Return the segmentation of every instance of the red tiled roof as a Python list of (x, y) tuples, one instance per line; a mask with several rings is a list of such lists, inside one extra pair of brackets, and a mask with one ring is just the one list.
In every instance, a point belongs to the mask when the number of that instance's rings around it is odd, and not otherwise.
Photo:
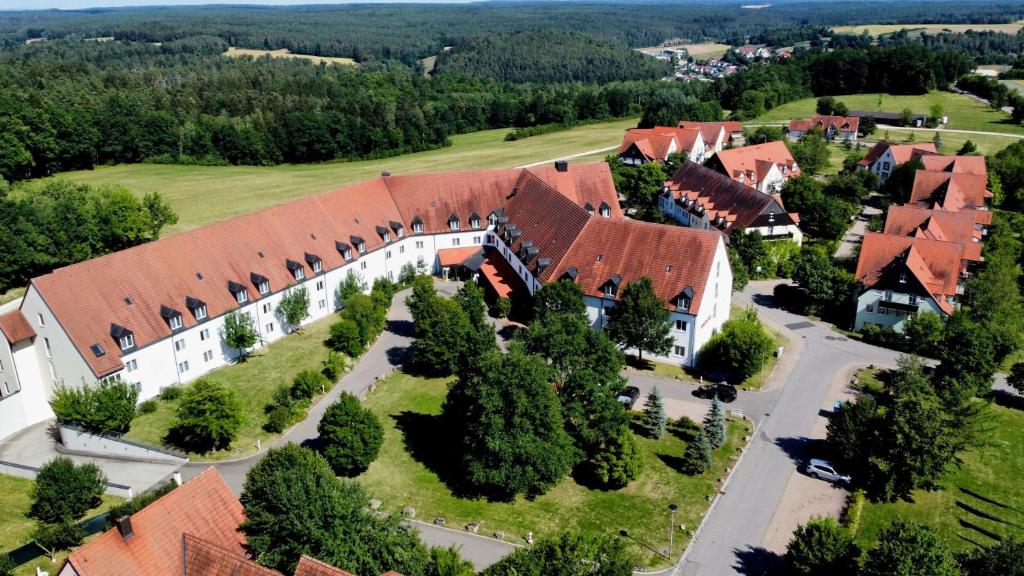
[(883, 232), (890, 235), (911, 236), (940, 240), (960, 242), (964, 244), (964, 259), (978, 261), (981, 257), (981, 224), (976, 221), (977, 211), (951, 212), (908, 205), (904, 206), (891, 206), (888, 211)]
[(884, 154), (886, 150), (891, 150), (896, 166), (905, 163), (916, 157), (920, 158), (929, 155), (937, 155), (937, 150), (934, 144), (930, 142), (917, 144), (892, 144), (886, 141), (882, 140), (874, 145), (865, 156), (857, 164), (864, 166), (869, 166)]
[(915, 175), (909, 203), (951, 211), (976, 210), (985, 208), (985, 199), (991, 197), (991, 193), (987, 189), (987, 176), (962, 173), (946, 172), (931, 172), (923, 170), (917, 170)]
[(182, 574), (182, 535), (190, 534), (232, 554), (245, 557), (245, 537), (238, 529), (245, 516), (241, 504), (214, 468), (210, 467), (195, 477), (130, 517), (134, 535), (125, 540), (117, 528), (111, 529), (69, 555), (68, 560), (79, 576), (165, 576)]
[(11, 345), (21, 341), (34, 338), (36, 333), (20, 310), (14, 310), (0, 316), (0, 330)]
[(931, 171), (941, 171), (957, 173), (962, 173), (986, 176), (987, 172), (985, 160), (984, 156), (949, 156), (936, 154), (923, 156), (920, 159), (924, 166), (924, 170)]
[(491, 251), (486, 254), (480, 267), (480, 271), (487, 279), (499, 298), (509, 297), (515, 290), (517, 286), (522, 286), (522, 280), (505, 260), (500, 256)]
[[(189, 534), (185, 534), (183, 540), (184, 571), (182, 576), (282, 576), (279, 572), (262, 566), (251, 560), (246, 556), (217, 546)], [(346, 573), (342, 575), (353, 576)]]
[(470, 257), (481, 252), (482, 246), (470, 246), (468, 247), (450, 248), (438, 250), (439, 262), (441, 266), (452, 266), (462, 264)]
[(725, 140), (728, 141), (734, 133), (743, 133), (743, 128), (741, 123), (732, 121), (720, 122), (711, 122), (679, 121), (679, 128), (699, 129), (705, 142), (709, 146), (716, 142), (720, 131), (724, 131)]
[(715, 155), (728, 176), (736, 181), (742, 174), (744, 178), (743, 183), (753, 187), (764, 178), (771, 164), (777, 165), (785, 176), (798, 176), (800, 172), (799, 167), (783, 141), (773, 141), (761, 144), (722, 150)]
[(868, 232), (864, 236), (855, 276), (857, 280), (866, 286), (873, 286), (892, 275), (896, 270), (906, 270), (910, 272), (926, 293), (930, 295), (946, 313), (952, 313), (954, 309), (951, 299), (957, 296), (957, 283), (963, 268), (962, 257), (964, 250), (964, 243)]
[(351, 573), (307, 556), (303, 555), (300, 559), (295, 571), (294, 576), (355, 576)]
[(701, 133), (699, 129), (657, 126), (645, 129), (636, 128), (628, 130), (624, 136), (620, 149), (620, 154), (628, 150), (630, 146), (634, 144), (651, 160), (664, 160), (670, 153), (670, 147), (673, 140), (676, 145), (676, 152), (688, 152), (693, 149)]
[[(31, 281), (98, 379), (123, 368), (119, 346), (112, 334), (113, 324), (131, 331), (139, 348), (172, 334), (161, 312), (161, 306), (180, 311), (185, 329), (198, 324), (184, 302), (191, 297), (206, 303), (208, 317), (214, 318), (239, 307), (228, 287), (230, 281), (247, 287), (250, 303), (260, 296), (250, 277), (254, 273), (267, 278), (272, 292), (280, 291), (295, 282), (286, 260), (300, 263), (309, 279), (314, 274), (304, 259), (306, 253), (320, 257), (324, 273), (345, 264), (335, 243), (353, 244), (353, 236), (363, 238), (368, 252), (385, 245), (376, 228), (400, 222), (409, 236), (414, 218), (420, 216), (426, 233), (447, 230), (448, 218), (454, 213), (460, 220), (460, 229), (469, 230), (470, 215), (475, 211), (485, 228), (489, 214), (503, 205), (518, 178), (528, 173), (539, 179), (552, 182), (572, 200), (596, 207), (605, 202), (614, 218), (622, 216), (608, 166), (601, 162), (569, 166), (565, 172), (543, 167), (514, 170), (487, 170), (474, 172), (381, 177), (320, 195), (298, 200), (217, 223), (59, 269)], [(100, 344), (107, 352), (99, 357), (89, 350), (92, 344)], [(352, 257), (359, 257), (353, 245)]]
[[(665, 184), (676, 201), (692, 201), (708, 210), (713, 209), (724, 215), (729, 224), (724, 229), (729, 234), (732, 230), (749, 228), (774, 200), (782, 207), (781, 199), (777, 196), (768, 195), (746, 185), (739, 183), (716, 171), (696, 163), (685, 162), (679, 169)], [(794, 224), (798, 222), (796, 214), (790, 214)], [(780, 220), (777, 225), (789, 224)]]
[(807, 132), (815, 128), (826, 130), (830, 127), (834, 127), (837, 132), (857, 132), (859, 125), (859, 117), (851, 117), (818, 115), (814, 115), (809, 119), (794, 119), (789, 121), (789, 130), (794, 131)]

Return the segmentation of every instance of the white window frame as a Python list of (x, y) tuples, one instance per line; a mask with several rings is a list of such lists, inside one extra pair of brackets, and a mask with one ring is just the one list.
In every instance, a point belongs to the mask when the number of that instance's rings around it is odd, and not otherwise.
[(171, 330), (176, 330), (182, 328), (183, 324), (183, 320), (181, 315), (170, 316), (169, 323)]
[(187, 360), (178, 363), (178, 372), (180, 373), (184, 373), (189, 371), (189, 364)]
[(236, 293), (236, 299), (239, 304), (244, 304), (248, 302), (247, 289), (243, 289)]
[(174, 341), (174, 347), (175, 351), (180, 352), (186, 350), (186, 342), (184, 338), (181, 338)]
[(303, 268), (302, 267), (298, 267), (294, 269), (293, 273), (294, 277), (297, 281), (302, 281), (305, 277), (305, 273)]
[(203, 341), (207, 340), (209, 337), (209, 328), (205, 328), (200, 331), (200, 340)]
[(132, 359), (125, 362), (125, 367), (126, 371), (130, 373), (138, 369), (137, 359)]
[(314, 260), (312, 263), (312, 269), (314, 273), (318, 273), (322, 271), (322, 262), (319, 260)]
[(201, 320), (207, 318), (207, 307), (204, 305), (195, 308), (195, 316), (197, 320)]
[[(125, 335), (124, 335), (119, 338), (119, 344), (122, 350), (126, 350), (131, 348), (135, 346), (134, 335), (130, 333)], [(48, 352), (49, 356), (49, 345), (48, 340), (46, 340)]]

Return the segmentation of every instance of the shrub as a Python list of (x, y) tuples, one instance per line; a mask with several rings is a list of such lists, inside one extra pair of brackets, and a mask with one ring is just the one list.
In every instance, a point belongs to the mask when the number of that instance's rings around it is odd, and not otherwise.
[[(363, 346), (369, 343), (383, 330), (386, 320), (387, 308), (379, 305), (372, 297), (361, 294), (357, 294), (348, 298), (346, 305), (340, 314), (342, 318), (353, 321), (358, 329), (360, 341)], [(379, 289), (376, 293), (378, 301), (382, 299), (382, 293)]]
[(791, 573), (795, 576), (812, 576), (822, 574), (833, 576), (857, 576), (859, 569), (858, 560), (862, 552), (849, 532), (832, 518), (814, 518), (797, 528), (788, 546), (785, 558)]
[(344, 357), (332, 350), (328, 350), (327, 358), (323, 361), (321, 372), (328, 381), (332, 383), (336, 383), (345, 370), (346, 364)]
[(297, 400), (307, 400), (312, 398), (318, 394), (324, 392), (331, 384), (323, 374), (314, 370), (309, 369), (299, 372), (295, 377), (291, 386), (291, 396)]
[(123, 434), (129, 430), (131, 421), (134, 416), (139, 393), (134, 386), (117, 379), (98, 382), (94, 385), (80, 388), (58, 387), (51, 404), (58, 420), (63, 423), (79, 425), (91, 432), (102, 434), (112, 433)]
[(495, 317), (502, 318), (507, 318), (510, 312), (511, 312), (512, 304), (510, 299), (506, 297), (501, 297), (497, 299), (492, 308), (492, 313)]
[(610, 488), (620, 488), (625, 486), (639, 475), (642, 469), (643, 459), (635, 440), (626, 427), (616, 436), (612, 437), (594, 457), (594, 469), (596, 477), (606, 486)]
[(160, 393), (160, 397), (162, 400), (169, 401), (177, 400), (181, 396), (182, 392), (182, 387), (178, 386), (170, 386), (164, 388)]
[(268, 432), (273, 433), (281, 433), (287, 428), (292, 421), (293, 417), (293, 410), (288, 407), (279, 405), (274, 405), (270, 411), (268, 416), (268, 420), (263, 428)]
[(728, 320), (723, 326), (722, 331), (712, 337), (700, 351), (700, 364), (703, 369), (720, 369), (728, 372), (732, 382), (742, 382), (760, 370), (767, 357), (771, 354), (773, 343), (758, 319), (755, 312), (748, 310), (738, 318)]
[(330, 328), (330, 335), (325, 343), (330, 348), (335, 351), (343, 353), (354, 358), (359, 356), (363, 351), (365, 347), (365, 343), (361, 340), (359, 328), (353, 320), (344, 317), (343, 319), (333, 324)]
[(75, 522), (100, 503), (100, 497), (105, 489), (105, 476), (96, 464), (77, 465), (67, 457), (59, 456), (41, 466), (30, 494), (33, 501), (27, 515), (44, 523), (53, 524), (64, 522)]
[(168, 434), (168, 438), (173, 444), (198, 453), (204, 453), (217, 449), (224, 449), (230, 446), (243, 423), (242, 407), (234, 391), (212, 380), (202, 378), (186, 388), (177, 411), (177, 422)]
[(17, 566), (8, 554), (0, 554), (0, 576), (14, 576), (14, 571)]
[(336, 474), (344, 476), (355, 476), (364, 471), (376, 458), (383, 441), (383, 429), (376, 415), (361, 406), (359, 399), (348, 393), (344, 393), (326, 411), (318, 427), (321, 443), (321, 452)]
[(139, 414), (150, 414), (154, 412), (158, 409), (158, 405), (155, 399), (152, 399), (145, 401), (138, 405), (137, 410)]
[(395, 286), (391, 281), (383, 277), (375, 279), (371, 292), (371, 298), (377, 306), (386, 310), (390, 307), (395, 290)]

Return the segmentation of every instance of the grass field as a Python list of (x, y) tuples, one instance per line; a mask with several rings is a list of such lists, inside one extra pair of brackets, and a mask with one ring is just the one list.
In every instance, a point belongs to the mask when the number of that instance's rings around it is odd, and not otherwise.
[[(338, 319), (333, 315), (306, 326), (298, 333), (283, 337), (251, 355), (247, 360), (215, 370), (206, 376), (234, 390), (242, 404), (245, 421), (237, 438), (230, 449), (204, 454), (189, 454), (193, 460), (213, 461), (237, 458), (255, 453), (257, 439), (265, 444), (280, 436), (262, 430), (266, 420), (264, 408), (280, 385), (289, 384), (297, 373), (305, 369), (319, 369), (327, 354), (327, 349), (323, 344), (329, 333), (329, 326)], [(158, 408), (154, 413), (136, 415), (126, 438), (162, 446), (164, 437), (176, 421), (175, 411), (180, 401), (157, 400)]]
[(993, 31), (1014, 34), (1024, 26), (1024, 20), (1009, 23), (997, 24), (877, 24), (831, 27), (835, 33), (848, 34), (861, 34), (866, 31), (869, 35), (876, 36), (896, 32), (903, 29), (915, 32), (923, 31), (933, 35), (943, 31), (962, 33), (968, 30), (979, 31)]
[(268, 55), (274, 58), (289, 58), (309, 60), (316, 64), (320, 64), (322, 62), (330, 64), (353, 65), (357, 65), (356, 61), (350, 58), (340, 57), (330, 57), (310, 55), (298, 54), (291, 53), (288, 49), (270, 50), (260, 50), (229, 47), (223, 55), (230, 57), (251, 56), (249, 57), (257, 58)]
[[(844, 103), (852, 110), (869, 110), (900, 113), (906, 107), (919, 114), (928, 114), (932, 105), (937, 104), (941, 105), (949, 119), (948, 129), (984, 131), (1024, 135), (1024, 126), (1010, 123), (1008, 114), (990, 107), (967, 96), (948, 92), (934, 91), (924, 95), (905, 95), (871, 94), (839, 95), (835, 96), (836, 100)], [(815, 113), (817, 98), (807, 98), (784, 104), (769, 111), (757, 119), (755, 123), (779, 122), (794, 118), (808, 117)], [(881, 105), (879, 108), (879, 96), (881, 96)]]
[[(30, 492), (34, 482), (31, 480), (4, 475), (0, 475), (0, 553), (8, 553), (23, 546), (29, 542), (29, 534), (36, 522), (25, 515), (31, 503)], [(56, 562), (52, 563), (40, 552), (40, 556), (26, 560), (14, 570), (14, 576), (36, 576), (36, 566), (55, 575), (63, 564), (68, 553), (61, 553), (56, 556)], [(86, 519), (94, 517), (122, 499), (110, 496), (104, 496), (101, 505), (86, 515)]]
[(991, 546), (997, 539), (1012, 536), (1024, 539), (1024, 485), (1021, 481), (1021, 472), (1024, 468), (1024, 411), (993, 405), (993, 418), (987, 424), (995, 430), (987, 446), (965, 453), (963, 468), (951, 470), (944, 481), (944, 490), (932, 492), (918, 491), (913, 494), (914, 502), (867, 503), (863, 510), (856, 536), (861, 545), (870, 546), (882, 529), (897, 518), (907, 519), (933, 527), (953, 550), (969, 550), (978, 545)]
[[(122, 185), (140, 196), (151, 191), (161, 192), (179, 216), (179, 223), (168, 229), (166, 233), (178, 232), (373, 177), (385, 170), (398, 174), (508, 167), (544, 161), (619, 145), (625, 130), (636, 125), (636, 117), (588, 125), (511, 142), (502, 140), (509, 130), (501, 129), (454, 136), (450, 147), (377, 160), (265, 167), (241, 166), (225, 166), (217, 167), (145, 164), (120, 165), (62, 174), (62, 178), (95, 185)], [(601, 159), (607, 152), (591, 154), (587, 159)]]
[[(382, 382), (368, 397), (365, 405), (380, 417), (385, 429), (385, 439), (379, 457), (358, 480), (391, 512), (410, 505), (415, 508), (417, 518), (428, 522), (443, 516), (448, 526), (459, 529), (472, 522), (480, 523), (480, 534), (492, 535), (496, 531), (503, 531), (506, 540), (521, 544), (527, 531), (541, 537), (572, 528), (591, 533), (615, 534), (623, 528), (632, 536), (658, 550), (667, 548), (668, 503), (679, 504), (675, 522), (691, 530), (696, 528), (716, 489), (715, 475), (709, 472), (697, 477), (686, 476), (677, 470), (686, 442), (676, 434), (668, 432), (659, 440), (637, 437), (644, 459), (644, 469), (640, 477), (625, 488), (613, 491), (587, 488), (568, 477), (546, 494), (530, 502), (520, 498), (512, 503), (496, 503), (454, 497), (431, 466), (444, 446), (436, 445), (436, 419), (447, 391), (447, 380), (421, 378), (399, 373)], [(713, 470), (722, 475), (736, 452), (735, 447), (749, 430), (747, 423), (729, 423), (730, 443), (716, 452)], [(631, 549), (647, 563), (657, 563), (656, 556), (631, 542)], [(688, 534), (677, 530), (674, 549), (677, 558), (686, 545)]]
[[(981, 154), (990, 155), (1021, 139), (1020, 137), (1011, 135), (999, 136), (984, 134), (969, 134), (940, 131), (941, 143), (939, 149), (946, 154), (955, 154), (967, 140), (971, 140)], [(877, 130), (868, 140), (883, 139), (888, 131), (889, 140), (895, 142), (908, 142), (911, 134), (915, 135), (915, 142), (931, 142), (936, 130), (922, 129), (889, 129), (885, 130)]]

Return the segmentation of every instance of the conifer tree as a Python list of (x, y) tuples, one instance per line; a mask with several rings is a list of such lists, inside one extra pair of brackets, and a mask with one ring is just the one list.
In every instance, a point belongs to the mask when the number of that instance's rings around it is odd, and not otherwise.
[(725, 416), (720, 402), (716, 396), (712, 401), (710, 408), (703, 422), (703, 431), (709, 443), (713, 448), (717, 448), (723, 445), (726, 439)]
[(683, 456), (682, 471), (687, 474), (692, 475), (701, 474), (710, 468), (712, 464), (712, 449), (703, 429), (699, 429), (694, 437), (688, 444)]
[(666, 426), (666, 418), (661, 395), (656, 385), (649, 394), (645, 404), (643, 418), (641, 424), (642, 428), (646, 431), (647, 435), (653, 438), (660, 438)]

